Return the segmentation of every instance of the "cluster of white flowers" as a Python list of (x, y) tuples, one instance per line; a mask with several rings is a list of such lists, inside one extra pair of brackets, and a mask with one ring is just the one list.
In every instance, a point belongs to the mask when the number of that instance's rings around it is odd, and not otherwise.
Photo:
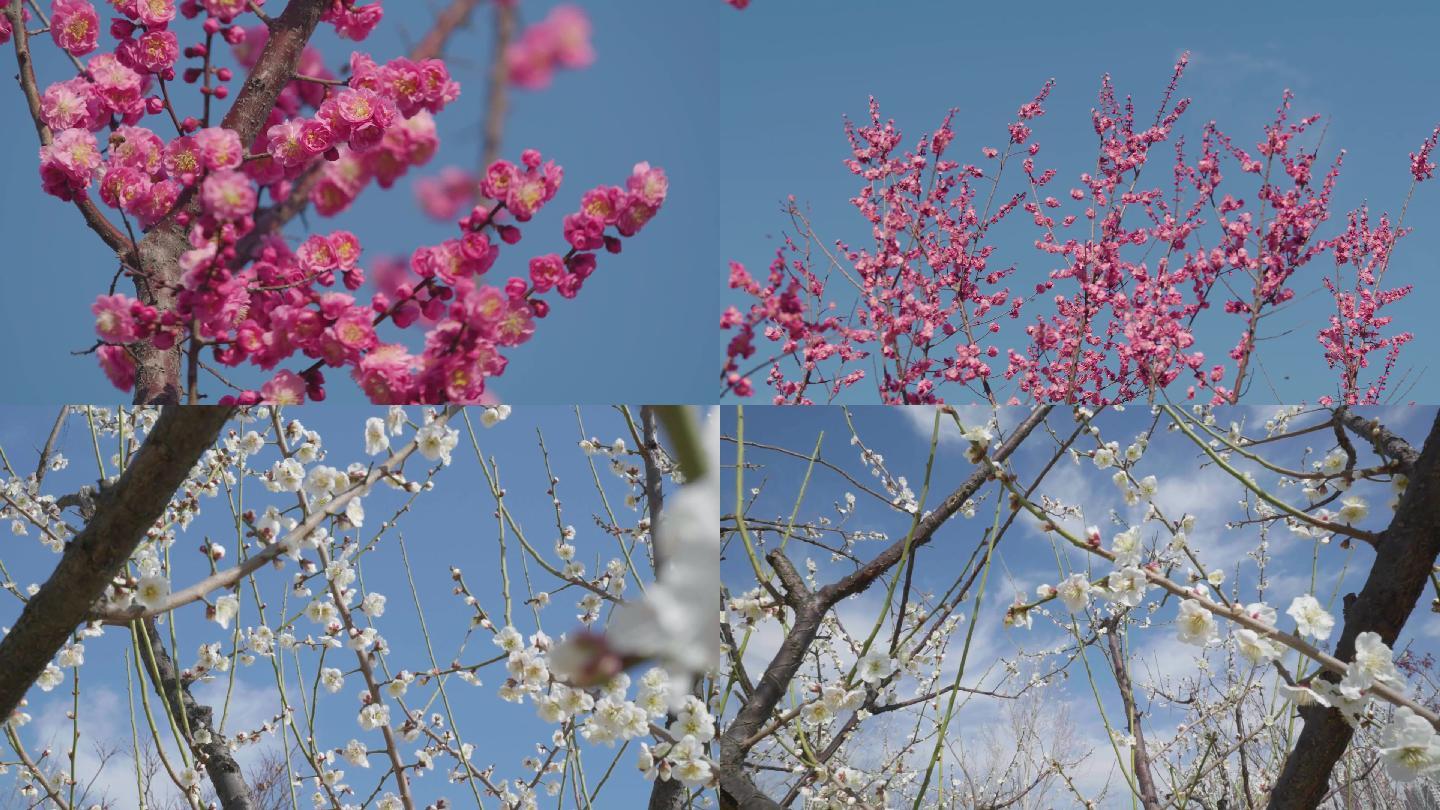
[(451, 453), (458, 443), (459, 431), (448, 424), (437, 421), (429, 421), (416, 432), (416, 448), (426, 458), (433, 461), (439, 460), (447, 467), (451, 462)]
[(824, 686), (816, 685), (811, 688), (819, 693), (818, 697), (804, 705), (801, 711), (801, 721), (809, 726), (823, 728), (827, 726), (843, 712), (859, 710), (864, 703), (866, 692), (862, 689), (847, 689), (837, 684), (828, 684)]
[(885, 464), (884, 456), (866, 447), (860, 443), (858, 436), (851, 435), (851, 444), (860, 448), (860, 460), (874, 478), (879, 479), (884, 489), (892, 497), (891, 504), (898, 510), (912, 514), (919, 508), (918, 501), (905, 476), (892, 476)]
[[(365, 736), (388, 729), (386, 740), (422, 741), (412, 758), (416, 777), (432, 769), (446, 756), (456, 761), (451, 780), (474, 778), (482, 767), (468, 765), (473, 746), (461, 742), (440, 714), (425, 715), (425, 696), (414, 696), (438, 676), (428, 667), (417, 672), (387, 666), (388, 644), (374, 624), (386, 611), (386, 595), (367, 591), (360, 564), (376, 546), (370, 531), (361, 536), (370, 481), (414, 494), (430, 486), (370, 462), (334, 463), (319, 433), (268, 408), (241, 410), (239, 430), (231, 430), (201, 460), (107, 597), (106, 609), (161, 612), (193, 601), (225, 641), (200, 643), (184, 677), (201, 681), (252, 665), (262, 658), (320, 652), (324, 665), (310, 671), (324, 703), (365, 679), (358, 702), (340, 710), (360, 727), (357, 737), (334, 749), (308, 742), (316, 807), (336, 804), (335, 796), (362, 795), (345, 783), (344, 767), (368, 768), (377, 746)], [(626, 663), (639, 656), (661, 663), (633, 682), (625, 672), (609, 673), (598, 686), (569, 683), (555, 666), (556, 643), (540, 631), (526, 638), (514, 627), (495, 628), (481, 619), (505, 653), (506, 678), (497, 691), (506, 701), (531, 702), (540, 719), (561, 727), (524, 762), (527, 777), (492, 781), (506, 807), (536, 806), (539, 796), (559, 793), (561, 781), (540, 778), (568, 770), (561, 752), (577, 739), (611, 746), (648, 737), (641, 768), (650, 778), (675, 779), (694, 789), (714, 783), (716, 721), (704, 700), (688, 693), (693, 677), (714, 667), (718, 646), (715, 603), (695, 595), (720, 592), (714, 558), (719, 504), (718, 457), (702, 479), (686, 481), (662, 449), (658, 454), (661, 471), (683, 485), (669, 498), (658, 525), (642, 512), (627, 529), (626, 543), (654, 544), (668, 562), (643, 595), (605, 617), (606, 602), (616, 605), (638, 573), (630, 560), (610, 559), (588, 580), (574, 526), (560, 526), (554, 546), (565, 587), (529, 593), (527, 601), (538, 612), (570, 585), (587, 586), (577, 600), (581, 624), (609, 623), (604, 631)], [(250, 597), (249, 579), (230, 579), (207, 594), (183, 589), (174, 537), (189, 526), (206, 497), (237, 504), (242, 482), (271, 493), (272, 504), (246, 490), (232, 547), (243, 565), (260, 555), (276, 569), (291, 568), (286, 604)], [(369, 457), (398, 452), (401, 434), (413, 429), (417, 458), (450, 466), (460, 433), (430, 410), (414, 419), (398, 407), (363, 421), (363, 449)], [(51, 497), (39, 495), (33, 478), (0, 481), (8, 500), (0, 514), (59, 547), (73, 534)], [(637, 511), (643, 504), (645, 477), (637, 451), (618, 438), (607, 444), (581, 442), (586, 453), (608, 456), (610, 469), (627, 485), (626, 504)], [(85, 664), (85, 647), (79, 639), (63, 648), (37, 681), (44, 692), (62, 686), (70, 669)], [(287, 707), (258, 729), (226, 732), (232, 747), (258, 742), (295, 721), (293, 709)], [(208, 537), (199, 545), (211, 576), (227, 551)], [(508, 405), (480, 410), (480, 424), (491, 428), (511, 416)], [(125, 423), (131, 453), (138, 444), (135, 411), (112, 418)], [(478, 686), (475, 670), (456, 663), (446, 675)], [(378, 808), (399, 808), (402, 799), (390, 793), (371, 799)], [(361, 657), (360, 669), (332, 656), (348, 647)], [(186, 787), (201, 788), (204, 769), (182, 773)], [(718, 448), (718, 414), (705, 435)], [(560, 503), (552, 476), (551, 492), (560, 524)], [(210, 739), (208, 730), (196, 729), (196, 742)], [(78, 634), (100, 633), (99, 623)], [(377, 538), (394, 524), (380, 523)], [(466, 595), (480, 617), (479, 601)], [(11, 722), (29, 720), (21, 711)], [(64, 467), (57, 455), (51, 469)]]

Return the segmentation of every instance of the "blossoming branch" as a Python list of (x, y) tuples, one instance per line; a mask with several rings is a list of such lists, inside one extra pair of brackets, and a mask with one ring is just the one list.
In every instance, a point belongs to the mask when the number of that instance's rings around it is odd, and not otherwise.
[[(293, 403), (323, 399), (328, 369), (348, 374), (373, 402), (478, 402), (488, 381), (506, 371), (505, 350), (529, 340), (558, 297), (574, 299), (598, 266), (600, 252), (616, 253), (658, 213), (668, 193), (665, 172), (642, 161), (622, 185), (600, 185), (581, 194), (552, 249), (502, 259), (500, 254), (521, 240), (527, 222), (558, 195), (564, 170), (534, 150), (523, 150), (517, 163), (495, 157), (469, 186), (470, 209), (458, 217), (455, 237), (415, 249), (407, 267), (368, 294), (358, 293), (372, 278), (362, 262), (362, 236), (339, 228), (293, 240), (281, 228), (308, 207), (323, 218), (342, 214), (368, 187), (388, 188), (409, 171), (430, 161), (439, 147), (435, 117), (456, 101), (461, 89), (438, 54), (446, 39), (469, 15), (478, 0), (455, 0), (413, 55), (381, 61), (358, 49), (338, 77), (308, 40), (323, 22), (342, 39), (362, 43), (382, 20), (382, 5), (351, 0), (293, 0), (276, 16), (240, 0), (116, 0), (108, 49), (102, 48), (100, 15), (88, 0), (55, 0), (48, 16), (36, 4), (6, 1), (0, 42), (13, 40), (21, 81), (41, 142), (39, 172), (44, 192), (77, 206), (120, 261), (115, 281), (93, 304), (98, 341), (92, 350), (111, 383), (142, 401), (199, 401), (201, 373), (232, 390), (221, 401)], [(593, 60), (588, 19), (580, 9), (564, 5), (495, 53), (502, 75), (517, 87), (543, 88), (556, 68), (583, 68)], [(69, 57), (76, 75), (41, 86), (33, 72), (31, 24), (36, 22)], [(258, 390), (232, 384), (222, 370), (246, 364), (272, 374)], [(378, 332), (386, 323), (398, 330), (424, 331), (422, 349)], [(525, 268), (504, 280), (486, 281), (497, 263)], [(134, 283), (134, 296), (114, 291), (121, 276)], [(496, 7), (502, 23), (513, 18), (513, 2)]]

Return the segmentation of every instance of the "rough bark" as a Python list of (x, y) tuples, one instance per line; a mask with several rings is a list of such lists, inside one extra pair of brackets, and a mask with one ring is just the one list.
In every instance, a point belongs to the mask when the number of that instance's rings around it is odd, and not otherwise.
[[(195, 700), (166, 649), (153, 619), (146, 619), (141, 623), (149, 641), (148, 653), (154, 658), (145, 662), (145, 668), (155, 690), (165, 702), (182, 729), (188, 729), (188, 742), (198, 761), (202, 763), (223, 810), (256, 810), (258, 806), (238, 764), (213, 723), (213, 709)], [(194, 742), (195, 734), (202, 729), (210, 734), (209, 742), (199, 743)]]
[(1407, 472), (1412, 468), (1419, 455), (1407, 441), (1390, 430), (1377, 419), (1370, 419), (1344, 408), (1336, 416), (1344, 426), (1367, 441), (1377, 454), (1399, 462), (1403, 470)]
[[(250, 144), (258, 134), (283, 87), (293, 78), (301, 55), (323, 12), (331, 3), (326, 0), (291, 0), (281, 14), (271, 22), (268, 38), (255, 67), (245, 81), (220, 125), (236, 131), (244, 144)], [(174, 290), (180, 281), (179, 256), (189, 248), (181, 215), (192, 216), (200, 210), (198, 197), (193, 186), (184, 193), (174, 209), (141, 240), (138, 250), (142, 278), (137, 279), (137, 292), (143, 300), (163, 311), (174, 310)], [(180, 401), (181, 346), (161, 350), (143, 341), (135, 344), (136, 376), (134, 398), (136, 403), (176, 403)]]
[[(1385, 643), (1392, 646), (1423, 594), (1430, 573), (1440, 553), (1440, 415), (1436, 417), (1422, 450), (1412, 464), (1408, 487), (1389, 526), (1381, 533), (1374, 561), (1362, 590), (1345, 598), (1343, 631), (1335, 647), (1335, 657), (1347, 661), (1353, 659), (1355, 639), (1361, 632), (1377, 632)], [(1315, 807), (1326, 794), (1332, 771), (1354, 735), (1338, 711), (1315, 706), (1300, 709), (1305, 726), (1271, 793), (1268, 806), (1272, 810), (1288, 810)], [(1406, 448), (1382, 437), (1390, 446), (1390, 454), (1404, 459)], [(1339, 680), (1330, 672), (1322, 677)]]
[(29, 600), (8, 635), (0, 639), (0, 718), (7, 718), (17, 708), (26, 691), (91, 610), (170, 501), (202, 453), (212, 444), (230, 415), (229, 407), (166, 407), (152, 431), (116, 483), (96, 498), (94, 515), (66, 547), (57, 566), (40, 590)]

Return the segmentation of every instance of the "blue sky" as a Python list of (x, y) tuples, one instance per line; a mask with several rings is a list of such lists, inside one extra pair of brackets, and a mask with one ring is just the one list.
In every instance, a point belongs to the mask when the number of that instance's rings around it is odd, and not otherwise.
[[(452, 592), (450, 565), (461, 568), (472, 591), (498, 623), (503, 614), (494, 506), (463, 423), (456, 422), (462, 433), (452, 466), (440, 470), (434, 484), (399, 521), (437, 659), (442, 667), (457, 659), (468, 665), (498, 653), (482, 629), (460, 651), (470, 612)], [(509, 420), (487, 431), (471, 414), (482, 452), (498, 461), (509, 507), (531, 542), (553, 562), (556, 522), (536, 433), (542, 431), (564, 508), (564, 522), (577, 528), (577, 556), (592, 572), (618, 554), (614, 540), (597, 529), (593, 516), (606, 516), (585, 455), (576, 447), (581, 435), (571, 408), (517, 409)], [(536, 742), (548, 742), (552, 728), (537, 719), (533, 705), (506, 703), (495, 695), (505, 678), (503, 662), (479, 670), (483, 685), (476, 688), (452, 679), (446, 685), (462, 738), (476, 746), (475, 762), (497, 765), (496, 779), (524, 776), (521, 759), (533, 755)], [(390, 534), (364, 561), (360, 571), (367, 589), (387, 594), (386, 612), (376, 626), (391, 644), (390, 667), (416, 670), (429, 666), (395, 534)], [(81, 714), (85, 738), (131, 747), (125, 681), (120, 664), (129, 634), (113, 631), (86, 642), (86, 665), (80, 670), (86, 705), (98, 708)], [(323, 435), (332, 467), (365, 460), (362, 437), (363, 419), (384, 411), (338, 406), (287, 413)], [(233, 522), (223, 498), (203, 501), (203, 512), (173, 546), (177, 584), (207, 572), (196, 548), (207, 536), (228, 546), (230, 563), (236, 556)], [(13, 406), (0, 412), (0, 446), (22, 474), (28, 473), (56, 415), (53, 408)], [(264, 660), (238, 670), (229, 728), (255, 727), (278, 709), (273, 671)], [(32, 689), (29, 712), (35, 718), (22, 737), (34, 753), (52, 742), (59, 752), (68, 736), (69, 682), (48, 694)], [(321, 694), (317, 736), (322, 745), (343, 746), (352, 736), (378, 745), (379, 734), (362, 732), (355, 720), (358, 674), (336, 695)], [(72, 417), (59, 445), (71, 466), (46, 478), (45, 491), (62, 494), (97, 477), (90, 436), (82, 416)], [(11, 537), (7, 523), (0, 557), (20, 585), (43, 581), (57, 558), (38, 543), (33, 527), (27, 537)], [(601, 795), (599, 807), (641, 807), (651, 788), (635, 769), (635, 743), (626, 749)], [(197, 645), (229, 638), (192, 606), (177, 615), (182, 665), (192, 664)], [(575, 604), (580, 597), (573, 588), (558, 593), (540, 618), (552, 638), (577, 627)], [(529, 635), (537, 622), (523, 602), (528, 595), (513, 534), (508, 543), (516, 628)], [(622, 416), (608, 407), (582, 410), (587, 435), (609, 442), (629, 435)], [(445, 795), (465, 807), (474, 803), (467, 787), (447, 784), (443, 769), (416, 782), (416, 798), (426, 802)], [(134, 807), (133, 772), (128, 758), (111, 761), (99, 784), (113, 786), (118, 807)], [(366, 500), (366, 538), (403, 503), (397, 493), (379, 485)], [(640, 516), (623, 505), (626, 487), (596, 458), (601, 483), (619, 521), (633, 524)], [(273, 617), (296, 567), (292, 564), (282, 571), (264, 569), (258, 577)], [(584, 746), (584, 770), (592, 790), (619, 748)], [(347, 781), (365, 796), (385, 769), (377, 759), (368, 771), (343, 763)], [(245, 487), (246, 507), (294, 504), (290, 496), (271, 495), (251, 479)], [(0, 626), (9, 626), (19, 613), (16, 599), (0, 593)], [(224, 681), (199, 688), (201, 697), (220, 702)], [(326, 664), (352, 670), (355, 661), (347, 649)], [(418, 454), (405, 469), (410, 478), (420, 478), (426, 467)], [(435, 691), (415, 685), (406, 697), (412, 706)], [(532, 561), (528, 569), (538, 590), (551, 587)], [(278, 456), (272, 445), (252, 466), (267, 468)], [(314, 678), (315, 654), (302, 654), (308, 678)], [(247, 591), (242, 610), (254, 620), (254, 604)], [(407, 761), (421, 743), (402, 744)], [(89, 744), (82, 743), (82, 773), (88, 761)], [(311, 631), (303, 617), (297, 624), (298, 635)], [(294, 615), (301, 605), (292, 599), (285, 615)], [(290, 660), (291, 696), (295, 684)], [(308, 790), (299, 799), (308, 806)]]
[[(1225, 522), (1243, 517), (1237, 483), (1212, 467), (1200, 468), (1200, 453), (1184, 436), (1158, 432), (1135, 475), (1157, 474), (1160, 488), (1155, 502), (1173, 519), (1186, 512), (1198, 518), (1190, 544), (1205, 565), (1225, 569), (1227, 595), (1255, 602), (1258, 566), (1249, 555), (1259, 540), (1254, 526), (1226, 529)], [(1068, 636), (1051, 619), (1037, 614), (1032, 630), (1004, 628), (1002, 614), (1018, 593), (1031, 601), (1037, 585), (1057, 583), (1057, 552), (1069, 571), (1085, 571), (1089, 556), (1064, 546), (1056, 550), (1034, 521), (1023, 515), (996, 550), (964, 683), (994, 688), (999, 681), (998, 659), (1059, 647)], [(1271, 531), (1265, 601), (1281, 610), (1281, 626), (1294, 627), (1283, 612), (1292, 598), (1312, 591), (1339, 616), (1337, 595), (1360, 590), (1372, 554), (1362, 543), (1347, 552), (1334, 543), (1319, 547), (1317, 585), (1310, 584), (1314, 542), (1297, 538), (1282, 528)], [(745, 439), (809, 454), (823, 430), (822, 457), (874, 489), (884, 491), (859, 460), (841, 409), (750, 407), (745, 409)], [(883, 455), (891, 475), (904, 475), (918, 496), (922, 485), (934, 411), (929, 408), (852, 407), (855, 428), (867, 447)], [(1087, 767), (1077, 770), (1091, 799), (1108, 780), (1112, 805), (1128, 806), (1083, 668), (1076, 662), (1065, 679), (1041, 693), (1046, 705), (1067, 713), (1080, 745), (1095, 749)], [(1110, 509), (1125, 521), (1138, 521), (1144, 510), (1125, 506), (1108, 470), (1064, 459), (1036, 492), (1085, 507), (1085, 519), (1068, 528), (1098, 524), (1107, 539), (1122, 528), (1110, 522)], [(917, 555), (914, 588), (919, 593), (941, 594), (954, 583), (994, 516), (993, 486), (971, 519), (952, 519)], [(849, 491), (859, 496), (857, 513), (844, 524), (848, 530), (877, 530), (899, 539), (909, 527), (909, 519), (864, 494), (836, 474), (816, 466), (798, 514), (800, 522), (841, 518), (834, 508)], [(1151, 617), (1158, 627), (1131, 632), (1132, 672), (1137, 682), (1193, 674), (1200, 649), (1178, 642), (1172, 624), (1176, 607), (1173, 599)], [(788, 521), (807, 461), (747, 446), (745, 461), (764, 468), (747, 470), (745, 487), (762, 489), (748, 515)], [(932, 476), (930, 508), (972, 473), (961, 442), (946, 418)], [(996, 701), (976, 700), (964, 708), (950, 734), (970, 746), (1005, 721)], [(884, 601), (885, 579), (863, 594), (840, 603), (835, 613), (849, 632), (863, 639)], [(1267, 445), (1267, 457), (1283, 466), (1308, 465), (1333, 447), (1329, 432)], [(1374, 414), (1418, 447), (1433, 420), (1433, 408), (1400, 406)], [(1152, 421), (1146, 410), (1130, 409), (1123, 413), (1107, 412), (1097, 420), (1105, 439), (1125, 446)], [(1428, 592), (1395, 647), (1440, 653), (1440, 636), (1426, 608)], [(734, 595), (754, 587), (754, 574), (738, 538), (733, 538), (722, 559), (722, 578)], [(832, 563), (829, 553), (792, 540), (788, 551), (799, 569), (812, 559), (821, 585), (853, 569), (849, 562)], [(1013, 459), (1020, 480), (1027, 485), (1053, 452), (1049, 437), (1036, 435)], [(771, 622), (753, 638), (746, 654), (751, 678), (758, 678), (779, 640)], [(1371, 503), (1371, 515), (1359, 525), (1378, 531), (1388, 522), (1388, 489), (1381, 484), (1355, 487)], [(1091, 649), (1090, 666), (1095, 669), (1111, 723), (1124, 715), (1101, 653)], [(1226, 409), (1217, 414), (1221, 428), (1240, 419), (1254, 432), (1276, 412), (1272, 405)], [(1180, 716), (1156, 703), (1147, 716), (1146, 734), (1151, 741), (1173, 737)], [(725, 514), (735, 511), (734, 443), (722, 440), (722, 502)], [(959, 626), (945, 663), (945, 684), (953, 678), (968, 621)], [(854, 553), (863, 561), (874, 557), (889, 541), (858, 541)], [(1058, 434), (1069, 435), (1072, 422), (1060, 413), (1048, 420)], [(1224, 653), (1213, 648), (1204, 655), (1217, 671), (1223, 671)], [(1009, 427), (1025, 413), (1017, 407), (1001, 414), (1002, 426)], [(722, 435), (735, 436), (734, 412), (727, 408)], [(1260, 483), (1273, 486), (1275, 475), (1254, 467)], [(1293, 487), (1279, 492), (1291, 503), (1303, 498)], [(1057, 601), (1050, 613), (1059, 619), (1068, 615)], [(893, 721), (903, 730), (915, 722), (906, 716)], [(971, 617), (973, 590), (960, 613)], [(900, 685), (900, 699), (911, 697), (913, 686)], [(1096, 576), (1110, 569), (1102, 563), (1091, 571)], [(1302, 461), (1307, 446), (1315, 452)]]
[[(1061, 182), (1093, 166), (1094, 142), (1089, 115), (1103, 73), (1112, 73), (1119, 94), (1134, 94), (1139, 111), (1154, 110), (1180, 51), (1193, 53), (1180, 93), (1195, 100), (1181, 129), (1192, 136), (1212, 118), (1244, 145), (1254, 144), (1287, 86), (1296, 92), (1295, 111), (1322, 114), (1328, 124), (1326, 147), (1349, 149), (1337, 196), (1337, 213), (1368, 200), (1374, 209), (1398, 211), (1410, 181), (1408, 158), (1440, 119), (1440, 91), (1431, 80), (1440, 65), (1432, 40), (1440, 9), (1420, 2), (1367, 5), (1332, 2), (1292, 5), (1225, 2), (1198, 4), (1110, 3), (1102, 11), (1089, 4), (1031, 3), (1020, 16), (1012, 6), (924, 2), (889, 3), (882, 12), (859, 0), (831, 0), (819, 14), (815, 4), (757, 0), (748, 11), (724, 21), (721, 101), (721, 259), (742, 261), (761, 278), (790, 222), (781, 209), (788, 194), (813, 211), (812, 222), (826, 241), (869, 247), (869, 226), (847, 202), (860, 185), (840, 161), (849, 156), (841, 116), (864, 120), (870, 94), (879, 99), (883, 118), (894, 118), (908, 145), (938, 125), (948, 108), (959, 107), (952, 156), (977, 162), (981, 146), (1000, 145), (1010, 117), (1051, 77), (1058, 83), (1036, 128), (1044, 160), (1060, 169)], [(1393, 308), (1397, 324), (1418, 336), (1400, 363), (1414, 374), (1430, 365), (1426, 346), (1440, 338), (1440, 327), (1425, 313), (1434, 306), (1440, 196), (1433, 184), (1421, 187), (1406, 220), (1418, 230), (1402, 244), (1385, 281), (1419, 285), (1413, 296)], [(1325, 322), (1319, 294), (1270, 323), (1271, 334), (1293, 333), (1264, 347), (1271, 386), (1256, 384), (1250, 402), (1314, 400), (1334, 387), (1313, 334)], [(1432, 369), (1400, 401), (1435, 401), (1440, 384)], [(1207, 353), (1217, 357), (1232, 346), (1238, 332), (1228, 322)], [(744, 302), (726, 290), (723, 267), (714, 278), (727, 304)], [(1322, 287), (1314, 274), (1296, 283), (1300, 296)], [(1036, 253), (1026, 250), (1028, 272), (1037, 275)], [(849, 401), (874, 402), (873, 386), (867, 396), (851, 395)], [(1035, 236), (1028, 230), (1019, 244), (1028, 246)]]
[[(536, 403), (609, 402), (626, 399), (699, 403), (714, 397), (700, 346), (709, 346), (717, 313), (714, 294), (702, 295), (717, 253), (717, 42), (712, 30), (730, 10), (718, 1), (679, 4), (663, 0), (585, 0), (598, 60), (589, 70), (561, 72), (546, 92), (515, 91), (502, 152), (514, 159), (526, 147), (536, 148), (565, 166), (565, 184), (551, 207), (491, 271), (500, 278), (524, 274), (527, 257), (563, 246), (560, 221), (589, 186), (622, 182), (636, 162), (647, 160), (666, 169), (672, 183), (666, 207), (638, 238), (627, 240), (622, 256), (602, 256), (598, 272), (575, 301), (558, 300), (532, 342), (510, 353), (512, 367), (493, 388), (506, 401)], [(5, 243), (3, 294), (0, 298), (0, 340), (11, 346), (6, 363), (10, 380), (4, 398), (8, 402), (94, 402), (116, 396), (92, 359), (69, 356), (93, 343), (92, 301), (108, 287), (115, 264), (72, 207), (40, 192), (35, 133), (24, 117), (24, 102), (15, 82), (0, 82), (0, 106), (8, 123), (0, 132), (0, 173), (11, 180), (0, 200), (0, 237)], [(386, 192), (371, 188), (352, 210), (333, 220), (310, 219), (318, 229), (348, 228), (360, 235), (368, 258), (403, 253), (453, 236), (454, 226), (425, 219), (413, 203), (412, 181), (451, 163), (472, 169), (478, 160), (480, 123), (492, 33), (490, 6), (482, 4), (471, 27), (450, 44), (451, 70), (462, 85), (462, 99), (438, 117), (443, 147), (436, 159)], [(385, 20), (363, 47), (382, 60), (401, 54), (428, 29), (430, 3), (387, 3)], [(46, 37), (35, 48), (41, 87), (74, 74), (61, 54)], [(324, 26), (315, 40), (333, 68), (343, 64), (352, 48)], [(331, 379), (328, 394), (338, 402), (364, 401), (348, 380)], [(521, 4), (525, 22), (540, 20), (556, 1), (538, 0)], [(6, 45), (7, 76), (13, 75), (13, 55)]]

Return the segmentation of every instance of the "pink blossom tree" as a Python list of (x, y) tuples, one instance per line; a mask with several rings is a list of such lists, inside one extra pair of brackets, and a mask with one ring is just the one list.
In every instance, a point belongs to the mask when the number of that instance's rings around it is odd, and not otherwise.
[[(510, 256), (535, 213), (561, 196), (562, 168), (530, 148), (508, 161), (499, 155), (508, 87), (544, 88), (558, 68), (583, 68), (593, 60), (588, 19), (576, 6), (562, 6), (521, 32), (515, 0), (492, 3), (496, 39), (485, 97), (482, 169), (453, 200), (454, 237), (415, 249), (402, 266), (377, 279), (367, 272), (362, 236), (340, 229), (320, 229), (304, 238), (286, 237), (281, 228), (306, 211), (333, 218), (369, 188), (385, 188), (434, 157), (439, 146), (434, 119), (456, 103), (460, 89), (441, 57), (450, 36), (470, 20), (480, 0), (451, 0), (409, 54), (387, 58), (355, 49), (343, 65), (329, 65), (310, 41), (322, 24), (344, 40), (362, 43), (382, 19), (382, 3), (353, 0), (291, 0), (278, 10), (239, 0), (116, 0), (108, 29), (90, 0), (55, 0), (47, 12), (35, 0), (4, 0), (0, 42), (13, 44), (22, 89), (41, 145), (38, 171), (44, 192), (73, 204), (89, 227), (115, 254), (118, 268), (109, 290), (94, 301), (97, 338), (92, 350), (110, 381), (142, 403), (215, 400), (201, 387), (226, 389), (223, 401), (292, 403), (324, 399), (327, 368), (346, 373), (375, 403), (474, 402), (486, 396), (486, 382), (506, 370), (505, 350), (529, 340), (555, 297), (576, 298), (604, 252), (615, 253), (658, 212), (668, 193), (664, 171), (639, 162), (629, 176), (570, 197), (562, 231), (531, 255)], [(31, 49), (52, 45), (68, 54), (74, 76), (37, 77)], [(257, 391), (230, 383), (223, 370), (245, 364), (272, 374)], [(403, 340), (406, 330), (423, 333), (418, 350)], [(517, 266), (516, 276), (493, 278), (496, 267)], [(133, 295), (116, 289), (122, 279), (134, 287)]]
[[(827, 244), (793, 196), (787, 207), (793, 227), (762, 279), (732, 262), (729, 283), (749, 304), (725, 309), (720, 328), (730, 334), (721, 373), (721, 395), (751, 396), (761, 373), (777, 404), (827, 401), (864, 386), (887, 404), (976, 399), (998, 404), (1024, 401), (1101, 404), (1149, 398), (1163, 388), (1214, 403), (1239, 401), (1256, 378), (1256, 352), (1269, 318), (1296, 299), (1298, 284), (1325, 288), (1334, 302), (1327, 325), (1311, 331), (1339, 378), (1326, 402), (1377, 403), (1389, 392), (1400, 350), (1413, 336), (1395, 327), (1384, 309), (1411, 292), (1411, 285), (1386, 285), (1385, 273), (1404, 228), (1404, 215), (1372, 214), (1366, 207), (1338, 216), (1332, 204), (1344, 154), (1323, 155), (1315, 116), (1295, 117), (1289, 91), (1257, 140), (1248, 146), (1211, 121), (1202, 127), (1197, 150), (1176, 132), (1190, 101), (1175, 95), (1189, 56), (1182, 56), (1153, 115), (1142, 114), (1104, 78), (1090, 121), (1097, 143), (1093, 168), (1067, 179), (1047, 163), (1038, 132), (1053, 81), (1020, 107), (994, 146), (983, 146), (976, 161), (956, 155), (954, 113), (908, 148), (894, 122), (884, 120), (874, 98), (866, 122), (847, 124), (850, 170), (860, 183), (851, 203), (868, 225), (867, 245)], [(1410, 158), (1411, 190), (1433, 176), (1434, 133)], [(1230, 337), (1225, 344), (1200, 345), (1200, 319)]]

